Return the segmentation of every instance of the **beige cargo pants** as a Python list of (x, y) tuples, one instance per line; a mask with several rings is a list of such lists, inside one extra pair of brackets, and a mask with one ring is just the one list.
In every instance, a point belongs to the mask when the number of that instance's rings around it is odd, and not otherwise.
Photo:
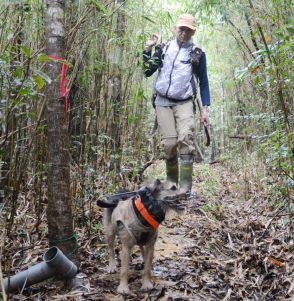
[(170, 159), (174, 157), (179, 153), (181, 155), (191, 154), (195, 154), (194, 138), (195, 130), (195, 119), (192, 101), (181, 104), (173, 106), (168, 107), (164, 107), (156, 106), (156, 112), (159, 129), (159, 132), (161, 136), (161, 141), (166, 157), (166, 159)]

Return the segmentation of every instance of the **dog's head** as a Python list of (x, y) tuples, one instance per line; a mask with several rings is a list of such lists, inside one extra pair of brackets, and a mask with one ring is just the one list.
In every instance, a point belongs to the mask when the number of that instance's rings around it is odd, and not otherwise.
[(155, 211), (157, 207), (159, 211), (166, 212), (171, 209), (178, 212), (184, 209), (184, 205), (182, 201), (187, 199), (186, 191), (177, 188), (176, 184), (169, 181), (161, 181), (157, 178), (156, 180), (142, 187), (138, 192), (140, 195), (145, 206), (151, 211)]

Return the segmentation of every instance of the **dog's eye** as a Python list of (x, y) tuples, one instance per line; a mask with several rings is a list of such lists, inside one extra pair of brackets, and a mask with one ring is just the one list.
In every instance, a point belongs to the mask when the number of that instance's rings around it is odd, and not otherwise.
[(173, 191), (177, 190), (177, 189), (176, 185), (172, 185), (172, 187), (170, 189)]

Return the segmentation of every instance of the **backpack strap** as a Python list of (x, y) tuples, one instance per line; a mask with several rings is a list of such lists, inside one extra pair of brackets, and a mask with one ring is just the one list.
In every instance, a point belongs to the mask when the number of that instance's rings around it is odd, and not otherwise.
[(193, 104), (194, 114), (196, 110), (196, 106), (195, 102), (197, 97), (197, 89), (196, 80), (198, 83), (199, 79), (196, 76), (196, 71), (200, 63), (200, 60), (203, 52), (202, 49), (197, 47), (193, 44), (192, 47), (192, 49), (190, 53), (190, 60), (192, 67), (192, 72), (193, 74), (191, 79), (191, 83), (194, 96), (193, 99)]
[(165, 55), (169, 47), (170, 43), (171, 42), (169, 42), (165, 44), (163, 43), (160, 44), (156, 47), (159, 47), (161, 52), (161, 64), (158, 69), (158, 73), (159, 72), (161, 71), (161, 67), (162, 67)]
[(164, 60), (165, 55), (170, 45), (170, 42), (169, 42), (165, 44), (163, 49), (162, 56), (162, 60)]
[(193, 45), (190, 55), (191, 65), (192, 63), (192, 68), (194, 75), (196, 72), (196, 70), (199, 65), (201, 57), (203, 52), (202, 49), (197, 47)]

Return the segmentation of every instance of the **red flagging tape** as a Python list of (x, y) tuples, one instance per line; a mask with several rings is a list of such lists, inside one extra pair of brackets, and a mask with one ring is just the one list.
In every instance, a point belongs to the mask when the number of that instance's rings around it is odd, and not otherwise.
[[(61, 70), (60, 87), (60, 96), (65, 98), (65, 111), (68, 112), (68, 99), (69, 91), (70, 91), (67, 87), (67, 79), (66, 75), (67, 71), (67, 64), (63, 63), (62, 64)], [(65, 61), (65, 59), (59, 56), (55, 55), (48, 55), (48, 57), (54, 59), (62, 61)]]

